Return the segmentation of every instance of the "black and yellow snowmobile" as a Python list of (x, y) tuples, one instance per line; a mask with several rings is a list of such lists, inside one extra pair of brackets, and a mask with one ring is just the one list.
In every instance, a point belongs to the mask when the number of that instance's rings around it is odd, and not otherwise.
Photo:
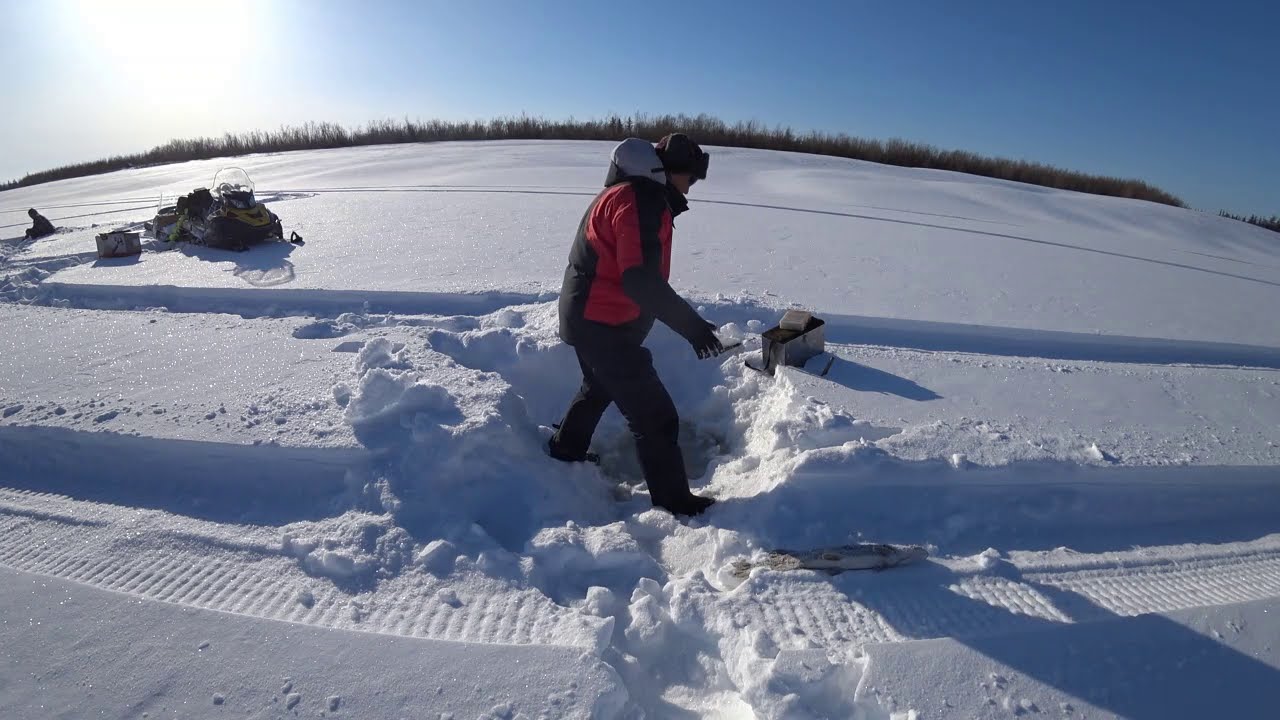
[(258, 202), (254, 194), (254, 185), (245, 171), (239, 168), (225, 168), (215, 175), (212, 192), (213, 202), (205, 217), (204, 232), (199, 242), (207, 246), (242, 251), (252, 245), (272, 240), (283, 240), (283, 229), (279, 218), (262, 203)]
[[(184, 241), (216, 248), (241, 251), (258, 244), (271, 241), (284, 241), (281, 219), (255, 198), (253, 184), (244, 170), (237, 168), (225, 168), (215, 175), (213, 192), (206, 188), (199, 188), (184, 196), (179, 197), (175, 206), (160, 209), (152, 225), (156, 236), (174, 242)], [(305, 244), (295, 231), (287, 241), (297, 245)]]

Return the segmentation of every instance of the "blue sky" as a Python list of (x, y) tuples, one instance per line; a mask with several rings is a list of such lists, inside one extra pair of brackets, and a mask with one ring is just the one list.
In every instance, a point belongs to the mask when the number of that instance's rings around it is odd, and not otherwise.
[(419, 2), (305, 0), (135, 3), (0, 0), (0, 98), (0, 178), (118, 152), (138, 151), (172, 138), (322, 119), (354, 124), (387, 117), (466, 119), (513, 114), (590, 117), (611, 113), (701, 113), (879, 138), (898, 137), (956, 148), (1147, 180), (1204, 209), (1280, 214), (1280, 40), (1280, 9), (1270, 2), (1009, 1), (759, 2), (610, 3), (563, 0)]

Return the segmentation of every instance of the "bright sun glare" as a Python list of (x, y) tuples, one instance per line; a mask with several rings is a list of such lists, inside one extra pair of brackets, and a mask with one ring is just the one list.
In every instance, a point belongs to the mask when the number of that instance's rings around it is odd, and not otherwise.
[(101, 69), (120, 82), (170, 82), (193, 79), (193, 71), (207, 70), (225, 78), (238, 76), (248, 65), (253, 44), (261, 37), (260, 30), (265, 20), (254, 8), (263, 5), (230, 0), (209, 4), (187, 0), (82, 0), (69, 7), (76, 24), (97, 48), (96, 56), (104, 62)]

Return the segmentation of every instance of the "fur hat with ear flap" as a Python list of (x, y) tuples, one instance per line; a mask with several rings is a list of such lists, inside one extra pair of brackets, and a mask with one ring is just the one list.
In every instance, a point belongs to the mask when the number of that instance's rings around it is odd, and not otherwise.
[(667, 173), (687, 173), (698, 179), (706, 179), (709, 162), (709, 155), (705, 152), (685, 134), (679, 133), (673, 133), (665, 136), (657, 142), (656, 151)]

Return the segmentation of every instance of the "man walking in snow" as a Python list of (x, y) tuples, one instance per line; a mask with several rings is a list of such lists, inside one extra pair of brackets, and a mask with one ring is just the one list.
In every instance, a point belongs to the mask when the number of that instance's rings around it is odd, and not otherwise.
[(588, 459), (588, 448), (597, 424), (610, 404), (616, 403), (636, 439), (641, 466), (654, 505), (682, 515), (698, 515), (715, 501), (691, 493), (678, 442), (679, 420), (674, 403), (657, 374), (649, 351), (642, 345), (657, 318), (689, 341), (699, 359), (717, 356), (724, 350), (711, 325), (669, 286), (673, 218), (689, 208), (685, 196), (696, 181), (706, 177), (710, 157), (684, 134), (671, 134), (654, 144), (633, 137), (615, 147), (604, 191), (594, 199), (583, 218), (572, 247), (559, 301), (560, 337), (577, 352), (584, 381), (548, 446), (552, 457), (572, 463)]
[(37, 211), (33, 208), (28, 211), (29, 216), (33, 221), (33, 227), (26, 231), (26, 238), (33, 239), (43, 237), (54, 233), (55, 229), (51, 222)]

